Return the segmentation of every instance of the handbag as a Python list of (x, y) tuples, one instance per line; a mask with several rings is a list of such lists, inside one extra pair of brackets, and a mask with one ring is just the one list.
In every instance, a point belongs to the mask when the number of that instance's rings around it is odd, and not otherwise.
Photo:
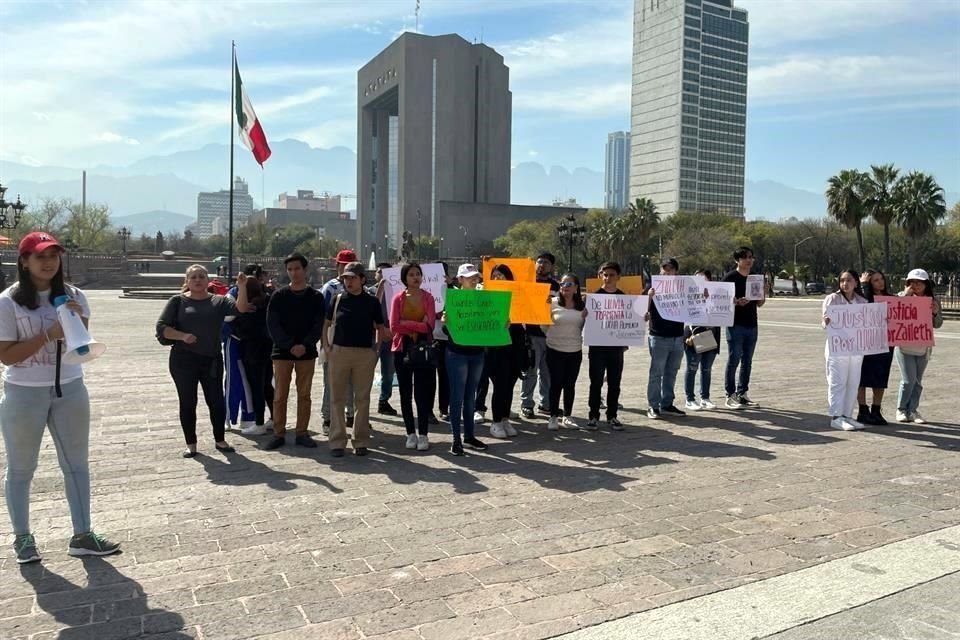
[(714, 350), (718, 348), (718, 344), (712, 330), (708, 330), (693, 335), (692, 340), (696, 353), (702, 353)]
[(432, 338), (428, 337), (420, 337), (415, 341), (408, 338), (404, 338), (403, 345), (403, 362), (404, 366), (413, 369), (435, 368), (437, 365), (437, 348)]

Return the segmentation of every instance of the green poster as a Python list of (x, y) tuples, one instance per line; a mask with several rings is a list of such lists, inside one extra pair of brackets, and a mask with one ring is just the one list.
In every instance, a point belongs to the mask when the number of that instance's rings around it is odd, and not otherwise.
[(507, 346), (511, 341), (508, 329), (512, 293), (507, 291), (493, 291), (450, 289), (447, 293), (445, 308), (447, 327), (455, 343), (465, 346)]

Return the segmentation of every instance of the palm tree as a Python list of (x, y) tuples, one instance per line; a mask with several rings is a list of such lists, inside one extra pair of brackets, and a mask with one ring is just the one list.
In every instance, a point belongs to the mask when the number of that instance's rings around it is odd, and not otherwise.
[(938, 221), (946, 216), (946, 208), (943, 190), (930, 175), (917, 171), (913, 171), (900, 179), (893, 188), (897, 222), (909, 239), (909, 258), (911, 267), (916, 264), (916, 249), (920, 240), (937, 226)]
[(866, 210), (873, 219), (884, 227), (884, 272), (889, 272), (890, 242), (890, 225), (896, 220), (896, 210), (894, 205), (893, 190), (900, 171), (891, 164), (879, 165), (871, 165), (871, 173), (867, 176), (864, 203)]
[(620, 220), (620, 235), (623, 247), (629, 244), (640, 247), (644, 245), (660, 227), (660, 215), (654, 202), (647, 198), (638, 198), (633, 202), (628, 204), (627, 213)]
[(854, 169), (842, 171), (829, 179), (826, 194), (829, 215), (848, 228), (856, 230), (859, 255), (860, 269), (865, 271), (865, 255), (861, 224), (867, 213), (863, 203), (864, 185), (866, 181), (866, 174)]

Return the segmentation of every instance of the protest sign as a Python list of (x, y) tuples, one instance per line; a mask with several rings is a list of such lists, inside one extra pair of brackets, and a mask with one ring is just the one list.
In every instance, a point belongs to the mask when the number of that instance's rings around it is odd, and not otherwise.
[(692, 276), (670, 276), (656, 275), (652, 276), (651, 287), (655, 293), (653, 301), (662, 319), (678, 322), (697, 322), (705, 316), (703, 290)]
[(887, 333), (889, 346), (922, 348), (934, 346), (933, 315), (932, 298), (915, 296), (875, 296), (875, 303), (887, 303)]
[[(422, 288), (430, 292), (435, 299), (437, 313), (443, 310), (447, 292), (445, 275), (442, 264), (435, 263), (420, 264), (423, 276)], [(383, 268), (384, 288), (385, 298), (388, 310), (395, 295), (406, 288), (400, 279), (401, 267)]]
[(510, 306), (512, 293), (499, 291), (460, 289), (453, 289), (449, 292), (445, 314), (447, 327), (454, 341), (462, 346), (504, 346), (511, 343), (508, 327)]
[(510, 322), (518, 324), (545, 325), (553, 324), (549, 302), (551, 294), (550, 283), (523, 282), (500, 280), (491, 280), (484, 283), (484, 289), (491, 291), (508, 291), (512, 292), (510, 315)]
[(646, 344), (646, 323), (644, 319), (648, 309), (649, 297), (643, 295), (633, 296), (613, 294), (591, 294), (586, 301), (586, 308), (588, 312), (584, 328), (584, 343), (588, 346), (641, 346)]
[(536, 278), (536, 266), (535, 261), (529, 258), (510, 258), (484, 257), (482, 265), (482, 274), (485, 283), (491, 280), (491, 272), (493, 268), (501, 264), (508, 266), (513, 274), (515, 281), (528, 282), (535, 282)]
[(757, 301), (765, 299), (765, 282), (763, 274), (751, 274), (747, 276), (745, 297), (749, 300), (757, 300)]
[[(641, 295), (644, 290), (643, 279), (641, 275), (630, 275), (626, 276), (622, 276), (618, 282), (617, 286), (620, 290), (629, 295)], [(603, 287), (601, 278), (587, 278), (584, 293), (591, 293)]]
[(706, 281), (704, 286), (708, 293), (705, 303), (705, 316), (699, 326), (720, 327), (730, 327), (734, 325), (735, 293), (735, 284), (731, 282), (720, 282)]
[(834, 304), (826, 307), (827, 328), (827, 342), (829, 353), (833, 355), (869, 355), (888, 352), (887, 325), (887, 304)]

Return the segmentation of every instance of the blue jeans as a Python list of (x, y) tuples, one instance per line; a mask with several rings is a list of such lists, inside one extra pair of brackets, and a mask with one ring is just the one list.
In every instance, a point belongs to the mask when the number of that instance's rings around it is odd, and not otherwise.
[(530, 336), (529, 338), (533, 353), (533, 362), (526, 376), (521, 385), (521, 408), (534, 409), (534, 390), (539, 380), (539, 407), (549, 407), (550, 389), (551, 381), (546, 356), (547, 350), (545, 337), (539, 336)]
[(64, 478), (65, 491), (75, 535), (91, 530), (90, 503), (90, 481), (88, 461), (90, 418), (90, 409), (88, 392), (82, 380), (76, 380), (62, 385), (62, 397), (57, 398), (54, 387), (30, 387), (4, 383), (4, 396), (0, 404), (0, 428), (5, 443), (7, 468), (5, 486), (5, 497), (15, 535), (30, 533), (29, 503), (31, 483), (36, 469), (44, 431), (49, 428)]
[[(746, 395), (748, 391), (752, 367), (752, 361), (758, 339), (758, 327), (735, 326), (726, 328), (726, 337), (728, 349), (728, 359), (725, 374), (725, 391), (727, 396), (735, 395)], [(739, 367), (739, 377), (736, 376)]]
[(674, 405), (675, 399), (675, 393), (674, 389), (677, 375), (683, 358), (684, 344), (682, 337), (663, 337), (650, 335), (648, 339), (649, 350), (651, 358), (648, 381), (647, 396), (649, 406), (657, 410)]
[(686, 345), (685, 350), (686, 359), (685, 388), (686, 401), (695, 402), (695, 381), (698, 369), (700, 373), (700, 400), (710, 400), (711, 372), (713, 364), (719, 352), (719, 348), (701, 353), (697, 353), (695, 348)]
[(381, 382), (380, 382), (379, 405), (387, 404), (392, 396), (392, 392), (394, 379), (394, 359), (390, 342), (385, 342), (380, 345), (379, 357)]
[(922, 389), (922, 379), (929, 360), (928, 355), (916, 355), (904, 354), (900, 348), (896, 348), (894, 352), (896, 361), (901, 373), (897, 406), (898, 410), (910, 414), (914, 413), (918, 410)]
[(448, 348), (446, 352), (446, 366), (450, 390), (449, 417), (454, 440), (459, 440), (461, 432), (461, 418), (465, 438), (469, 439), (474, 437), (474, 416), (477, 388), (484, 369), (484, 353), (469, 355), (455, 352)]

